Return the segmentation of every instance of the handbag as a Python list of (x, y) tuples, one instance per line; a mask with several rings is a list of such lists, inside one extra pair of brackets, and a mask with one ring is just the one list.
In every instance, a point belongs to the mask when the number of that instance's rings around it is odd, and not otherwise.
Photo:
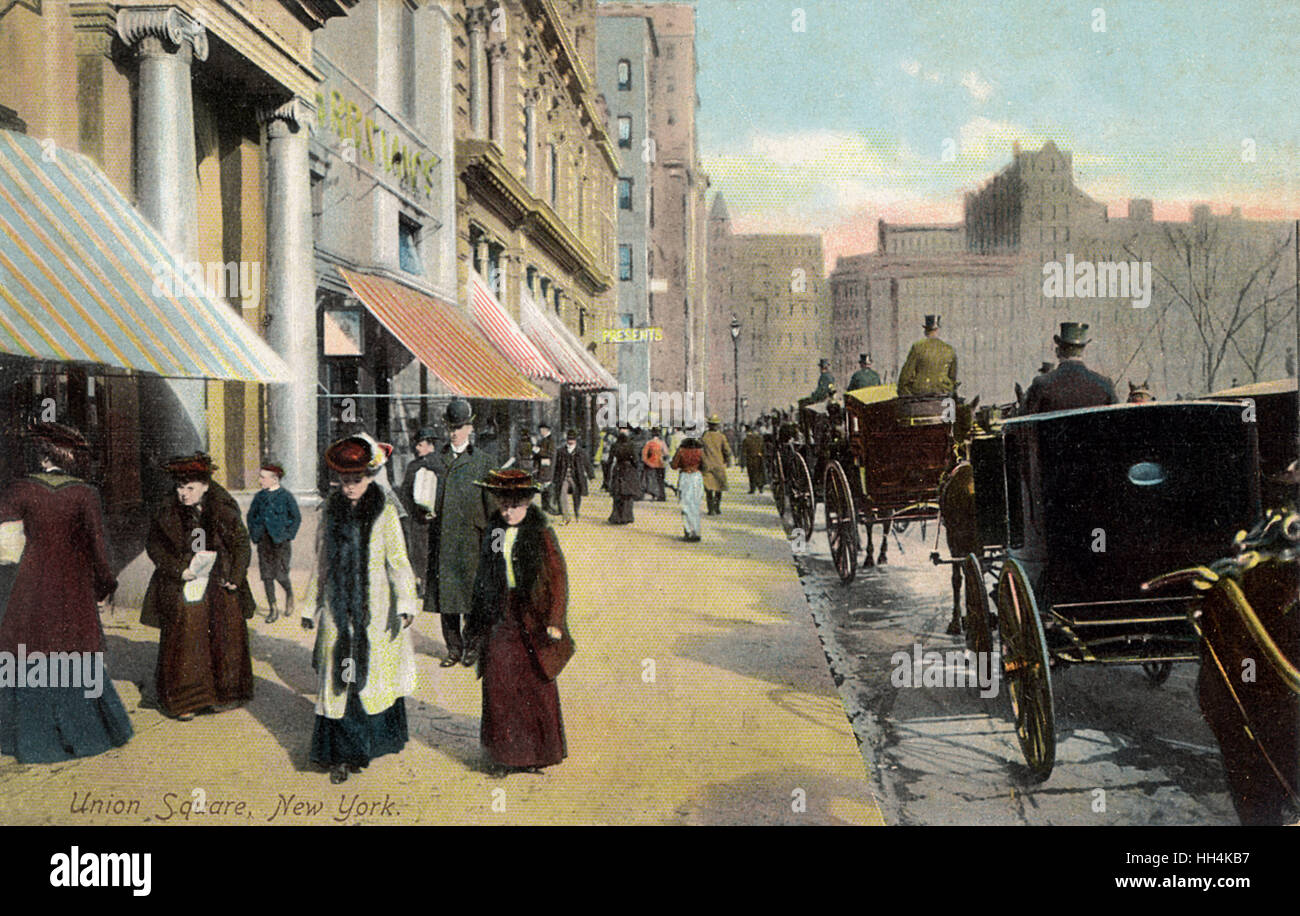
[(547, 681), (554, 681), (575, 653), (575, 643), (567, 630), (562, 630), (562, 637), (558, 640), (552, 640), (542, 631), (540, 648), (536, 643), (536, 637), (525, 630), (526, 636), (525, 643), (532, 658)]

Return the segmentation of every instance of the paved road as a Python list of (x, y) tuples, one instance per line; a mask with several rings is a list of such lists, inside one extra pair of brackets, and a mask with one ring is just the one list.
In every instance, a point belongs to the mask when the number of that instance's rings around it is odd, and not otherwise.
[(962, 650), (962, 640), (945, 635), (952, 600), (949, 569), (929, 563), (934, 536), (933, 522), (923, 543), (917, 525), (889, 546), (891, 565), (860, 571), (854, 584), (842, 585), (831, 564), (823, 529), (795, 559), (834, 675), (869, 766), (878, 779), (878, 795), (890, 824), (1236, 824), (1213, 735), (1199, 716), (1195, 693), (1196, 665), (1177, 665), (1163, 687), (1151, 688), (1139, 668), (1076, 667), (1053, 671), (1058, 746), (1056, 767), (1047, 782), (1032, 786), (1027, 779), (1004, 692), (984, 700), (973, 687), (895, 687), (891, 677), (895, 652)]

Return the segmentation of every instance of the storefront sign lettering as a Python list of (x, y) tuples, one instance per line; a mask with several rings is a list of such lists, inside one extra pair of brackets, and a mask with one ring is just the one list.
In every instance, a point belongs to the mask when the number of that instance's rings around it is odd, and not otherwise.
[(321, 128), (333, 130), (344, 144), (357, 156), (397, 177), (399, 181), (410, 189), (428, 196), (433, 193), (433, 170), (440, 159), (432, 153), (409, 145), (403, 136), (395, 130), (379, 126), (372, 117), (363, 115), (360, 105), (337, 90), (330, 90), (327, 97), (325, 92), (316, 92), (318, 124)]

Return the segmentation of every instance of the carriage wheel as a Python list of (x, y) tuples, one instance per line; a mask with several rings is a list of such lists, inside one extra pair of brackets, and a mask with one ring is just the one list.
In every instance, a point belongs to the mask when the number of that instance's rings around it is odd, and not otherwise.
[(1156, 687), (1161, 685), (1169, 678), (1173, 665), (1172, 661), (1163, 661), (1161, 662), (1148, 662), (1141, 665), (1151, 687)]
[(966, 614), (964, 624), (968, 647), (980, 657), (988, 657), (993, 648), (989, 599), (979, 559), (972, 553), (967, 556), (961, 566)]
[(794, 527), (803, 531), (805, 540), (811, 538), (815, 523), (816, 505), (812, 482), (806, 462), (798, 452), (792, 452), (792, 460), (790, 464), (790, 508)]
[(1019, 741), (1028, 766), (1036, 781), (1045, 780), (1053, 770), (1055, 754), (1054, 711), (1048, 654), (1036, 602), (1020, 563), (1008, 558), (998, 584), (999, 629), (1001, 634), (1003, 681), (1011, 701)]
[(785, 487), (786, 483), (784, 465), (779, 453), (774, 456), (771, 484), (772, 495), (780, 517), (784, 518), (786, 508)]
[(847, 582), (852, 581), (856, 572), (859, 537), (855, 509), (847, 478), (840, 464), (836, 461), (831, 461), (824, 475), (825, 508), (828, 541), (834, 565), (842, 581)]

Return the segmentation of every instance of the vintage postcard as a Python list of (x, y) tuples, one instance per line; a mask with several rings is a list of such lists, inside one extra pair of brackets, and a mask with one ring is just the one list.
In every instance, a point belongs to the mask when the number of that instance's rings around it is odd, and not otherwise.
[[(1271, 0), (1229, 10), (1188, 3), (476, 0), (0, 0), (0, 816), (3, 825), (847, 825), (1259, 826), (1300, 821), (1300, 537), (1297, 400), (1300, 143), (1294, 124), (1300, 7)], [(1238, 880), (1245, 859), (1179, 860), (1207, 849), (1136, 848), (1105, 879)], [(53, 886), (145, 885), (144, 865), (73, 850), (50, 864)]]

